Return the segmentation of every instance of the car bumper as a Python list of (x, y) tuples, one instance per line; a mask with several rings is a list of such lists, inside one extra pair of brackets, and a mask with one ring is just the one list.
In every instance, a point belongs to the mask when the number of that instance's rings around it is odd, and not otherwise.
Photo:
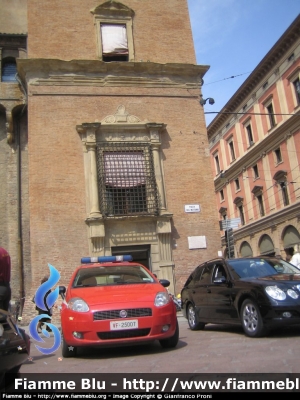
[[(177, 319), (175, 306), (171, 304), (157, 309), (152, 309), (152, 316), (139, 317), (135, 318), (121, 319), (94, 320), (93, 316), (93, 312), (84, 313), (74, 312), (66, 308), (61, 311), (61, 320), (62, 332), (64, 339), (68, 345), (79, 347), (90, 346), (102, 346), (120, 344), (142, 343), (147, 342), (166, 339), (173, 336), (175, 332)], [(111, 322), (129, 321), (131, 320), (138, 320), (138, 326), (133, 329), (127, 329), (111, 330)], [(80, 333), (83, 338), (78, 338), (74, 336), (74, 332)], [(164, 331), (165, 326), (168, 326), (168, 330)], [(125, 309), (128, 307), (121, 307)]]
[(296, 325), (300, 324), (300, 306), (290, 306), (278, 306), (270, 308), (265, 308), (263, 316), (262, 314), (264, 325), (267, 327), (285, 326)]
[(0, 374), (2, 375), (7, 372), (9, 372), (15, 368), (23, 364), (27, 360), (30, 353), (30, 339), (23, 329), (17, 328), (17, 332), (11, 331), (7, 331), (4, 335), (0, 340), (0, 359), (1, 357)]

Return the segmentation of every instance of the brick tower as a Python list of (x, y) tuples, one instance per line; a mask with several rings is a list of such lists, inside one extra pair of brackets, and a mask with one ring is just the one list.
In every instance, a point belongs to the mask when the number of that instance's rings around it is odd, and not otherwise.
[(220, 238), (204, 116), (199, 100), (202, 79), (209, 66), (196, 65), (191, 28), (186, 0), (124, 0), (124, 2), (87, 0), (44, 1), (28, 0), (28, 31), (27, 58), (17, 59), (18, 74), (27, 94), (28, 130), (28, 167), (29, 221), (24, 229), (30, 232), (30, 241), (25, 250), (30, 263), (31, 282), (27, 284), (27, 292), (36, 290), (50, 263), (61, 273), (60, 284), (67, 284), (71, 273), (80, 262), (80, 257), (131, 253), (134, 259), (144, 264), (159, 277), (171, 280), (170, 292), (177, 294), (191, 271), (200, 263), (216, 256), (220, 246)]

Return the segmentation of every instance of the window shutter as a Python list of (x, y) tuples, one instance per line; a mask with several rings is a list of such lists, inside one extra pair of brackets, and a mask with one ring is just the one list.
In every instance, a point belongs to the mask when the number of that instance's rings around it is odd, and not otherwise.
[(16, 81), (16, 80), (15, 76), (17, 72), (16, 63), (12, 62), (5, 62), (2, 69), (2, 80), (3, 82), (7, 82)]
[(105, 184), (109, 186), (121, 188), (127, 188), (139, 186), (144, 185), (146, 182), (145, 170), (144, 165), (144, 156), (142, 152), (128, 152), (124, 153), (120, 152), (105, 152), (104, 155)]
[(128, 46), (126, 29), (126, 25), (120, 24), (101, 24), (102, 49), (103, 55), (120, 54), (120, 55), (124, 54), (128, 54)]

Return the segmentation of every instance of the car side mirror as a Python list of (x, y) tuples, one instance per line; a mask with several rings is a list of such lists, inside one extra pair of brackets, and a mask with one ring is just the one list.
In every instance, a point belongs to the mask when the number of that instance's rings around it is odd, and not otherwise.
[(170, 285), (170, 281), (169, 281), (165, 279), (160, 279), (159, 282), (163, 287), (168, 287)]
[(62, 298), (64, 301), (65, 296), (66, 288), (65, 286), (59, 286), (59, 294)]
[(226, 283), (227, 282), (226, 277), (222, 276), (221, 277), (214, 280), (214, 283), (221, 283), (219, 284), (223, 283)]
[(278, 273), (283, 273), (284, 271), (284, 267), (282, 266), (276, 265), (275, 268)]

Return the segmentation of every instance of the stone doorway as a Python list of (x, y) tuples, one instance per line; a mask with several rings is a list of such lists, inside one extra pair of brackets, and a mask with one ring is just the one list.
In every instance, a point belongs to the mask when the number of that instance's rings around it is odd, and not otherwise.
[(150, 245), (138, 245), (134, 246), (124, 246), (112, 247), (111, 249), (112, 255), (130, 255), (133, 257), (133, 261), (135, 261), (143, 265), (151, 271), (152, 271), (150, 252)]

